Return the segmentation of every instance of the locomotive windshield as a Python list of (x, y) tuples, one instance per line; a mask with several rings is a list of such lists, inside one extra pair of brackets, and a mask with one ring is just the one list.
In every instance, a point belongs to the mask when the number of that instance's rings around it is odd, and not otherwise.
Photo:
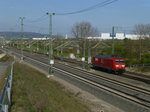
[(124, 60), (116, 60), (116, 63), (124, 63)]

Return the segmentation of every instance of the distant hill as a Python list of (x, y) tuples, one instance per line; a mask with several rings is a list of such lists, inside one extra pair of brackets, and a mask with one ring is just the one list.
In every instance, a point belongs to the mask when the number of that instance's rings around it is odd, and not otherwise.
[[(19, 32), (0, 32), (0, 36), (2, 36), (8, 38), (21, 38), (21, 33)], [(40, 38), (46, 36), (46, 34), (42, 34), (33, 32), (24, 32), (23, 34), (24, 36), (22, 37), (27, 38), (38, 38), (39, 37)]]

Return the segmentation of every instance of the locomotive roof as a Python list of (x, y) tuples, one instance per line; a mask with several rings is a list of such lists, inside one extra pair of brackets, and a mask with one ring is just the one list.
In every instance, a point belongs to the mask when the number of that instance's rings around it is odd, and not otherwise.
[(100, 55), (96, 55), (95, 57), (100, 58), (121, 58), (121, 57), (109, 56)]

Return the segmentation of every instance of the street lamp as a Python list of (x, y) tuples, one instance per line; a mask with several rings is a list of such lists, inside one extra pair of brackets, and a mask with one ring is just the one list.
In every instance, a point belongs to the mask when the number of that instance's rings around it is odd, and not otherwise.
[(54, 13), (47, 13), (49, 12), (45, 13), (49, 16), (49, 74), (52, 75), (52, 71), (53, 73), (52, 68), (54, 63), (53, 56), (53, 52), (52, 39), (52, 16), (56, 14)]

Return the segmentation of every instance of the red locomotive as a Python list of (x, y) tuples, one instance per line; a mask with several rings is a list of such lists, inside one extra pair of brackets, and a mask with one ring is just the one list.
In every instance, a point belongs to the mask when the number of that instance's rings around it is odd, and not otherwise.
[(111, 72), (114, 72), (116, 74), (122, 74), (125, 70), (125, 63), (124, 58), (121, 58), (109, 56), (104, 56), (99, 55), (92, 57), (92, 63), (93, 67), (98, 67), (102, 68)]

